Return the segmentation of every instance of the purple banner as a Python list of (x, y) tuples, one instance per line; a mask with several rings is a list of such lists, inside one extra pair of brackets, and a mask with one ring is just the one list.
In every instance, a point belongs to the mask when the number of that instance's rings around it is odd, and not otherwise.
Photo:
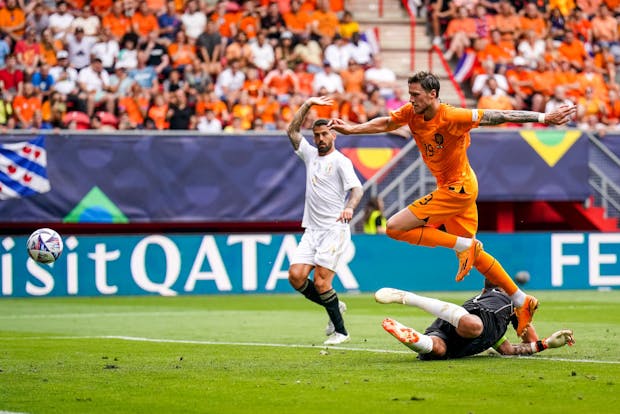
[[(43, 194), (0, 201), (0, 222), (11, 223), (61, 222), (74, 223), (148, 223), (295, 222), (301, 219), (303, 208), (305, 173), (304, 165), (293, 152), (287, 135), (189, 135), (185, 136), (93, 135), (68, 135), (53, 134), (44, 136), (47, 155), (47, 174), (52, 190)], [(475, 132), (468, 154), (480, 180), (480, 200), (583, 200), (589, 193), (587, 174), (588, 139), (582, 137), (573, 142), (551, 166), (517, 131)], [(352, 160), (363, 182), (394, 157), (407, 142), (402, 138), (389, 135), (339, 136), (336, 142), (338, 148)], [(27, 141), (33, 136), (1, 136), (0, 143)]]

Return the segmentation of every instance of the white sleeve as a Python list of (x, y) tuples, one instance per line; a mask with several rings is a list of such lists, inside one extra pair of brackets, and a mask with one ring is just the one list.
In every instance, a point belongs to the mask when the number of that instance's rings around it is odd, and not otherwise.
[(343, 182), (343, 186), (345, 191), (351, 190), (352, 188), (359, 187), (363, 187), (354, 169), (352, 162), (347, 157), (343, 156), (340, 165), (341, 174)]
[(313, 146), (309, 144), (305, 137), (302, 137), (300, 144), (298, 148), (295, 152), (302, 160), (307, 163), (307, 162), (311, 157), (311, 156), (316, 150)]

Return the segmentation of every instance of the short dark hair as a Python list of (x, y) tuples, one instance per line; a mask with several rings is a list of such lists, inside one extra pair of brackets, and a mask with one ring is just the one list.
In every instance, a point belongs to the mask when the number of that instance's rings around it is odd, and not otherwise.
[(324, 118), (320, 118), (320, 119), (315, 120), (312, 126), (312, 129), (314, 129), (317, 127), (328, 125), (329, 121), (329, 120)]
[(408, 80), (408, 84), (420, 84), (423, 89), (427, 92), (429, 92), (434, 89), (436, 91), (437, 97), (439, 96), (440, 86), (439, 80), (436, 75), (430, 72), (424, 71), (420, 71), (412, 75)]

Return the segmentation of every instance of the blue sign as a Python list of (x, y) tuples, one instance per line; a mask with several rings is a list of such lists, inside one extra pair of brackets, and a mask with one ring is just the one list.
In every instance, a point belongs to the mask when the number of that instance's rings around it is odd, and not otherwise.
[[(39, 264), (28, 258), (25, 247), (26, 237), (0, 236), (1, 297), (132, 295), (171, 295), (234, 293), (293, 293), (288, 281), (289, 262), (300, 238), (300, 234), (195, 235), (153, 235), (81, 236), (64, 235), (65, 251), (53, 265)], [(574, 233), (482, 234), (478, 237), (485, 245), (485, 250), (494, 255), (512, 276), (521, 271), (528, 271), (532, 277), (523, 289), (586, 289), (620, 287), (620, 233)], [(372, 292), (386, 285), (414, 291), (475, 290), (482, 288), (484, 278), (475, 270), (459, 284), (454, 281), (458, 261), (450, 249), (414, 246), (382, 236), (354, 235), (350, 246), (343, 258), (334, 285), (338, 291)]]

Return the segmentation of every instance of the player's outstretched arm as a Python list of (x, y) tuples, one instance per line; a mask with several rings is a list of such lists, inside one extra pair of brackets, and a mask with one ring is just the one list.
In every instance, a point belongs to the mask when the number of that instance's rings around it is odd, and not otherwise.
[(531, 111), (511, 110), (485, 110), (480, 122), (480, 126), (490, 126), (502, 124), (507, 122), (518, 123), (531, 123), (536, 122), (551, 125), (563, 125), (569, 122), (576, 112), (577, 108), (573, 106), (564, 105), (551, 112), (545, 114)]
[(311, 97), (304, 102), (297, 111), (287, 129), (288, 136), (295, 150), (297, 150), (303, 137), (301, 133), (301, 127), (308, 113), (313, 105), (333, 105), (334, 101), (330, 98), (322, 96), (323, 97)]
[(369, 134), (389, 132), (398, 129), (401, 125), (392, 122), (390, 116), (378, 117), (364, 123), (358, 124), (350, 124), (340, 119), (336, 118), (331, 119), (328, 125), (330, 128), (344, 135), (359, 134)]
[(554, 333), (547, 338), (533, 342), (525, 342), (517, 344), (511, 344), (506, 339), (497, 349), (498, 352), (503, 355), (529, 355), (540, 352), (546, 349), (553, 348), (558, 348), (567, 345), (572, 346), (575, 342), (572, 330), (561, 330)]

